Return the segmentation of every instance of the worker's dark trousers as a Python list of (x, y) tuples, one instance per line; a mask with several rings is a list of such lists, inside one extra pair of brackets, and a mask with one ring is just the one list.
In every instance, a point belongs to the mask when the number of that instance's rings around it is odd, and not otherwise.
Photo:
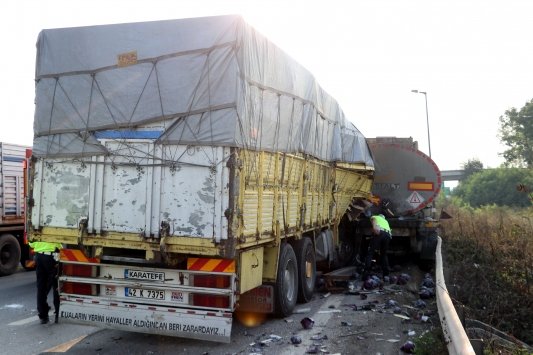
[(36, 253), (34, 258), (36, 265), (37, 289), (37, 305), (38, 315), (40, 319), (48, 319), (49, 306), (47, 300), (48, 295), (51, 289), (53, 289), (53, 300), (56, 314), (59, 309), (59, 299), (57, 277), (56, 279), (57, 271), (57, 263), (52, 255)]
[(387, 253), (391, 237), (389, 233), (384, 231), (380, 231), (379, 235), (374, 235), (371, 240), (369, 245), (367, 254), (365, 262), (365, 274), (368, 275), (370, 271), (371, 264), (375, 251), (379, 250), (381, 262), (381, 265), (383, 276), (388, 276), (390, 271), (389, 268), (388, 257)]

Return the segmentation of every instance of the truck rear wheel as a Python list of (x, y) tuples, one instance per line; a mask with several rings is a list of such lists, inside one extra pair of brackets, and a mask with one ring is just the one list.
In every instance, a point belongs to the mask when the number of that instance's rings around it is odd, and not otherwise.
[(9, 234), (4, 234), (0, 236), (0, 276), (10, 275), (15, 272), (18, 266), (20, 261), (21, 251), (20, 246), (17, 240), (13, 235)]
[(275, 312), (277, 316), (284, 317), (289, 316), (292, 312), (296, 304), (298, 291), (298, 269), (296, 256), (292, 247), (289, 243), (282, 243), (278, 264), (277, 275), (274, 294), (275, 300)]
[(298, 267), (298, 301), (304, 303), (309, 302), (312, 298), (314, 293), (316, 278), (316, 258), (312, 242), (309, 238), (305, 237), (295, 242), (294, 246)]

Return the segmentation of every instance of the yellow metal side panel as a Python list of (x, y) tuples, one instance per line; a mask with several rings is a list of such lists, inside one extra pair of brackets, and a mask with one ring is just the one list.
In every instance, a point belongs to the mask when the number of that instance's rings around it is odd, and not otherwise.
[[(287, 229), (293, 233), (301, 230), (300, 222), (302, 217), (306, 228), (313, 226), (321, 226), (333, 219), (339, 219), (345, 211), (354, 196), (367, 196), (370, 191), (371, 183), (364, 166), (345, 164), (340, 168), (335, 168), (334, 164), (307, 157), (280, 153), (258, 152), (243, 150), (240, 156), (242, 164), (240, 179), (241, 187), (238, 204), (240, 231), (243, 231), (237, 237), (247, 237), (259, 235), (263, 239), (274, 236), (280, 237), (279, 232), (283, 235)], [(305, 210), (305, 216), (300, 215)]]
[(249, 189), (244, 192), (244, 198), (242, 211), (243, 221), (243, 233), (245, 236), (254, 235), (257, 233), (257, 224), (258, 202), (258, 191)]
[(315, 219), (315, 217), (313, 214), (313, 195), (315, 195), (311, 192), (309, 192), (306, 197), (305, 201), (306, 207), (306, 216), (305, 223), (309, 225), (312, 224)]
[(262, 209), (262, 213), (261, 217), (262, 225), (262, 233), (267, 232), (273, 232), (273, 223), (274, 215), (273, 217), (274, 205), (274, 191), (269, 191), (263, 190)]
[(336, 177), (337, 191), (336, 193), (337, 209), (336, 213), (339, 218), (344, 214), (350, 203), (353, 197), (368, 197), (371, 187), (371, 180), (367, 175), (358, 173), (357, 171), (341, 169), (336, 169)]
[(297, 191), (289, 191), (289, 199), (287, 214), (288, 216), (287, 221), (289, 228), (296, 227), (298, 219), (299, 213), (299, 208), (298, 204), (299, 196), (299, 192)]
[(278, 256), (279, 246), (274, 246), (270, 247), (264, 247), (263, 268), (263, 280), (273, 282), (276, 278), (277, 270)]
[(261, 247), (250, 250), (241, 253), (239, 262), (240, 266), (239, 271), (239, 278), (240, 292), (243, 293), (256, 287), (262, 285), (263, 275), (263, 269), (264, 265), (263, 260), (263, 248)]
[(277, 162), (280, 156), (276, 153), (265, 153), (262, 161), (263, 177), (263, 182), (265, 186), (273, 186), (276, 180), (276, 178), (279, 173)]

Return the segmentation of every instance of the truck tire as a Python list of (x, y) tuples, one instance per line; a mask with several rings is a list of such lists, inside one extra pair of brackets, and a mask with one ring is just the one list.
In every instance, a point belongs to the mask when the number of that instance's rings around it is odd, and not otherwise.
[(298, 269), (296, 256), (292, 247), (289, 243), (283, 243), (281, 246), (280, 254), (278, 263), (277, 276), (275, 284), (275, 290), (274, 294), (275, 300), (275, 314), (280, 317), (285, 317), (291, 315), (297, 301), (298, 287)]
[(298, 302), (305, 303), (309, 302), (312, 299), (314, 292), (316, 280), (316, 257), (312, 242), (309, 238), (305, 237), (293, 243), (296, 256), (298, 268)]
[(13, 235), (9, 234), (4, 234), (0, 236), (0, 276), (4, 276), (9, 275), (15, 272), (18, 266), (20, 261), (21, 251), (20, 246), (17, 240)]

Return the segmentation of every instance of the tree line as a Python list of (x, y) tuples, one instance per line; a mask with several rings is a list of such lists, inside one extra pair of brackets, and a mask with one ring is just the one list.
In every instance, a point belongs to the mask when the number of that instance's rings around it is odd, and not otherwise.
[(533, 98), (520, 109), (512, 108), (506, 111), (499, 119), (499, 139), (508, 148), (500, 154), (504, 159), (504, 163), (499, 168), (483, 170), (483, 163), (477, 158), (470, 159), (462, 165), (466, 178), (452, 191), (452, 197), (457, 199), (461, 202), (472, 207), (478, 207), (488, 205), (493, 205), (515, 207), (529, 207), (533, 202)]

